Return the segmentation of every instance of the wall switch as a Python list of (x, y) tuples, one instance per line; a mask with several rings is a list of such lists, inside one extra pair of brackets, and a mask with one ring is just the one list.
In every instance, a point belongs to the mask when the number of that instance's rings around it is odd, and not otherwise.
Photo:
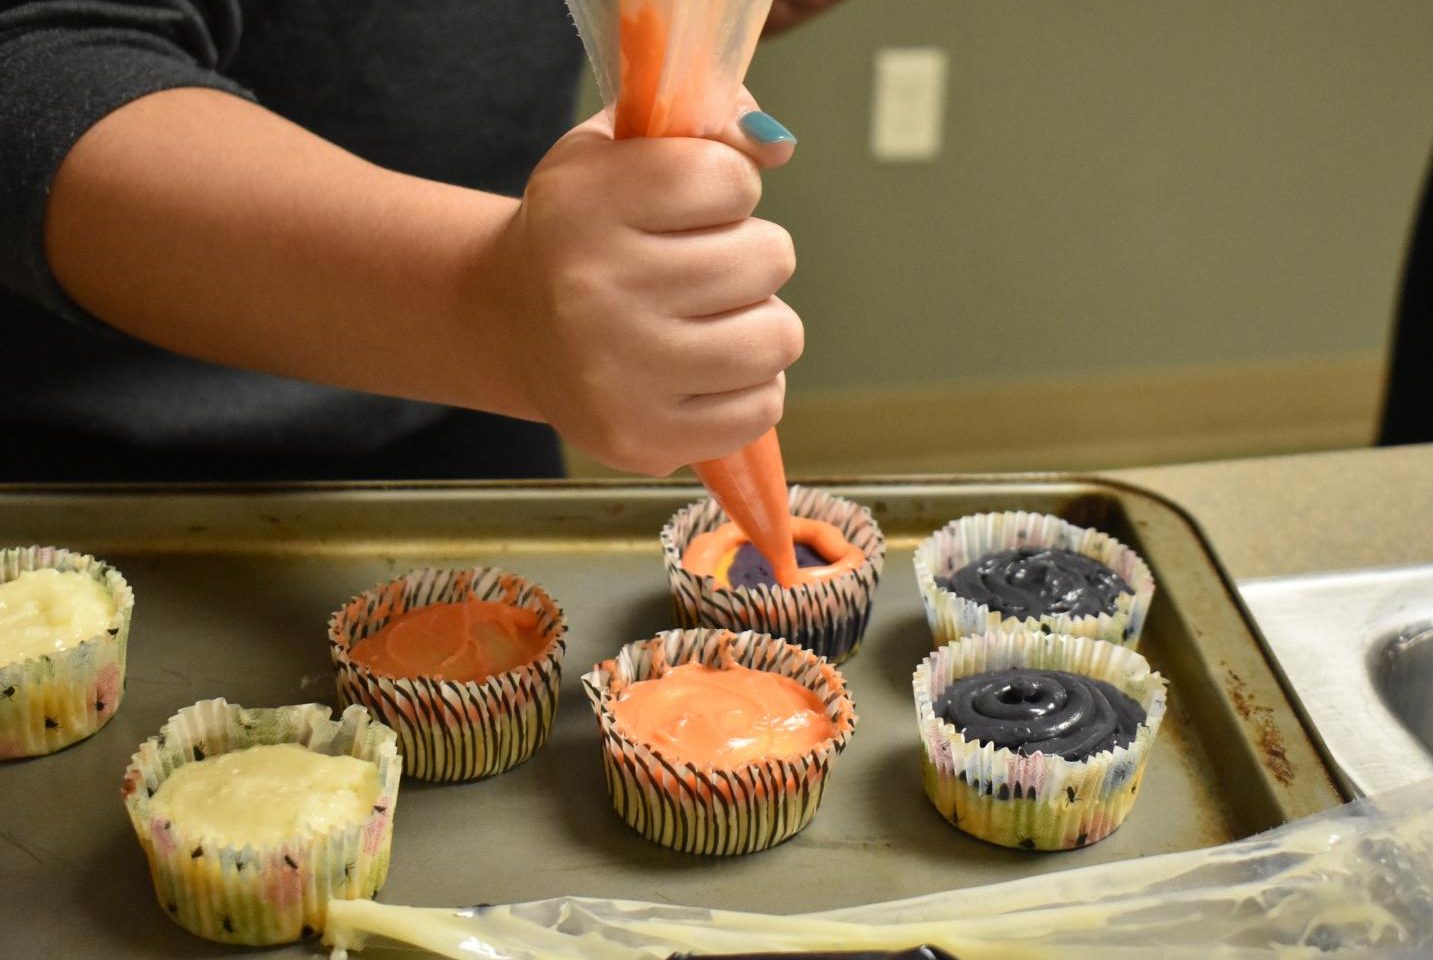
[(895, 162), (929, 162), (939, 155), (942, 145), (948, 56), (944, 49), (936, 47), (884, 48), (876, 53), (871, 132), (871, 153), (877, 160)]

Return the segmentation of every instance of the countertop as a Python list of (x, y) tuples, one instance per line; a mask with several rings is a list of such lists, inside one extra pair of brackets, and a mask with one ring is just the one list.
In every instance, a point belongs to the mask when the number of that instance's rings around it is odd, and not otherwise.
[(1229, 573), (1238, 580), (1361, 568), (1433, 563), (1433, 444), (1118, 470), (1103, 475), (1150, 489), (1178, 503), (1200, 523)]

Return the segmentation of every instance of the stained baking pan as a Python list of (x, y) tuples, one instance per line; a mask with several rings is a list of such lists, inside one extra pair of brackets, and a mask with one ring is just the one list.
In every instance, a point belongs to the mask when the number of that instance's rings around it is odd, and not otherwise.
[[(14, 957), (121, 958), (245, 954), (190, 938), (153, 901), (145, 863), (119, 802), (119, 778), (132, 750), (181, 706), (216, 695), (247, 706), (335, 700), (324, 633), (328, 614), (353, 593), (414, 566), (496, 564), (540, 581), (564, 607), (572, 630), (555, 730), (545, 749), (521, 768), (487, 782), (438, 786), (408, 781), (399, 797), (391, 873), (380, 900), (419, 905), (455, 905), (581, 894), (780, 912), (820, 910), (1221, 843), (1338, 804), (1343, 797), (1272, 669), (1230, 583), (1194, 524), (1172, 505), (1132, 487), (1077, 478), (998, 477), (836, 484), (829, 489), (869, 505), (887, 534), (890, 552), (862, 651), (844, 667), (861, 720), (812, 826), (779, 848), (744, 858), (712, 859), (674, 853), (644, 841), (614, 816), (605, 793), (595, 724), (578, 686), (579, 674), (626, 642), (673, 625), (656, 533), (669, 514), (699, 496), (697, 488), (670, 484), (440, 485), (223, 488), (0, 489), (0, 544), (55, 543), (96, 553), (123, 569), (136, 594), (125, 703), (98, 735), (52, 757), (0, 764), (0, 951)], [(1132, 545), (1149, 561), (1160, 585), (1140, 647), (1171, 682), (1170, 710), (1136, 809), (1116, 835), (1083, 850), (1047, 855), (990, 846), (955, 831), (922, 795), (909, 678), (931, 644), (910, 562), (915, 543), (946, 521), (969, 512), (1010, 509), (1044, 511), (1105, 530)], [(312, 956), (310, 944), (261, 953), (264, 957)]]

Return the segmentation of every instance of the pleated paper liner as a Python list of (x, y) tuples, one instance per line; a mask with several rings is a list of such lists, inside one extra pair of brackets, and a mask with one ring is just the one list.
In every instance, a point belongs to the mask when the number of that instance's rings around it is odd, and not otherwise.
[[(951, 522), (918, 545), (914, 560), (917, 580), (936, 645), (987, 630), (1028, 630), (1092, 637), (1135, 648), (1155, 590), (1155, 581), (1145, 561), (1125, 544), (1095, 529), (1078, 527), (1056, 516), (1023, 512), (973, 514)], [(1115, 613), (1090, 616), (1051, 615), (1022, 619), (1008, 616), (937, 585), (936, 577), (949, 577), (958, 570), (988, 554), (1024, 546), (1067, 549), (1100, 562), (1121, 576), (1132, 590), (1117, 597)]]
[[(683, 852), (712, 855), (736, 855), (764, 850), (796, 835), (817, 812), (832, 766), (852, 734), (857, 717), (843, 677), (835, 667), (809, 651), (766, 635), (713, 628), (665, 631), (652, 639), (626, 644), (615, 658), (598, 663), (582, 680), (598, 721), (606, 779), (614, 808), (627, 824), (651, 841)], [(731, 663), (788, 676), (817, 694), (836, 730), (833, 736), (802, 756), (746, 763), (730, 769), (674, 761), (626, 735), (615, 722), (611, 704), (629, 684), (662, 676), (670, 668), (691, 661), (715, 667)]]
[[(923, 749), (923, 780), (927, 794), (943, 817), (970, 835), (1004, 846), (1043, 850), (1073, 849), (1105, 838), (1122, 823), (1135, 802), (1152, 746), (1166, 709), (1166, 681), (1134, 650), (1092, 638), (1019, 631), (971, 636), (936, 648), (918, 667), (913, 678), (915, 705)], [(1130, 746), (1106, 750), (1078, 762), (1036, 753), (1030, 756), (965, 739), (958, 730), (935, 714), (934, 702), (957, 678), (1015, 667), (1065, 671), (1106, 681), (1136, 700), (1147, 713)]]
[(848, 541), (862, 551), (865, 561), (856, 569), (822, 581), (795, 586), (719, 587), (713, 578), (691, 573), (682, 565), (682, 557), (694, 537), (717, 528), (729, 519), (713, 499), (705, 499), (681, 509), (661, 530), (661, 540), (677, 621), (684, 627), (704, 626), (753, 631), (783, 638), (838, 663), (855, 654), (864, 635), (884, 561), (885, 539), (869, 510), (860, 504), (814, 489), (793, 485), (790, 490), (791, 514), (834, 524)]
[(115, 613), (105, 632), (62, 651), (0, 665), (0, 760), (46, 755), (88, 737), (104, 726), (120, 707), (124, 688), (126, 653), (134, 601), (131, 589), (118, 570), (91, 556), (55, 547), (35, 546), (0, 550), (0, 583), (12, 581), (23, 572), (42, 569), (82, 572), (107, 588), (115, 602)]
[[(338, 721), (330, 719), (330, 707), (314, 704), (248, 710), (217, 698), (182, 709), (139, 748), (125, 774), (123, 788), (127, 810), (149, 862), (157, 899), (162, 908), (187, 931), (213, 941), (258, 946), (296, 941), (322, 930), (330, 899), (372, 898), (387, 876), (394, 809), (401, 771), (394, 731), (372, 720), (363, 707), (349, 707)], [(149, 798), (174, 770), (189, 762), (254, 746), (295, 742), (319, 754), (352, 756), (377, 765), (380, 793), (369, 815), (358, 825), (293, 837), (275, 845), (234, 847), (207, 843), (180, 823), (149, 816)]]
[[(363, 704), (397, 732), (406, 774), (419, 779), (449, 782), (471, 780), (499, 774), (529, 759), (546, 741), (557, 705), (566, 631), (565, 618), (555, 601), (536, 584), (497, 568), (419, 569), (369, 590), (349, 600), (329, 621), (330, 652), (336, 671), (339, 702)], [(433, 604), (462, 602), (472, 599), (499, 602), (536, 612), (544, 645), (534, 661), (480, 681), (449, 681), (430, 677), (396, 678), (379, 673), (349, 658), (350, 649), (403, 613)]]

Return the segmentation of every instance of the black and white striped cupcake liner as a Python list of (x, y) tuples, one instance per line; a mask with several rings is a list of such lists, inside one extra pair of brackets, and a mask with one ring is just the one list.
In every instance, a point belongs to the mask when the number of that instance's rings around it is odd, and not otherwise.
[(792, 485), (789, 495), (792, 515), (833, 523), (848, 541), (861, 550), (866, 560), (856, 569), (825, 580), (789, 588), (777, 586), (720, 587), (713, 578), (686, 571), (681, 559), (693, 538), (717, 528), (729, 519), (714, 499), (708, 498), (681, 509), (661, 530), (661, 542), (677, 620), (684, 627), (710, 626), (738, 630), (752, 630), (788, 640), (838, 664), (856, 653), (862, 640), (883, 566), (886, 541), (868, 508), (815, 489)]
[[(1110, 535), (1094, 529), (1076, 526), (1057, 516), (1019, 511), (970, 515), (954, 520), (923, 541), (914, 554), (914, 566), (918, 585), (936, 645), (992, 630), (1022, 630), (1094, 638), (1132, 648), (1136, 646), (1155, 591), (1155, 580), (1146, 562), (1132, 549)], [(1114, 612), (1090, 616), (1050, 615), (1022, 620), (960, 596), (937, 583), (937, 577), (949, 577), (961, 568), (989, 554), (1024, 546), (1066, 549), (1093, 559), (1119, 574), (1132, 590), (1117, 597)]]
[(84, 573), (109, 590), (116, 608), (106, 631), (68, 649), (0, 664), (0, 760), (46, 755), (93, 735), (114, 716), (123, 698), (128, 638), (134, 603), (133, 592), (119, 571), (95, 557), (56, 547), (34, 546), (0, 550), (0, 583), (11, 582), (27, 571), (51, 569)]
[[(546, 741), (557, 705), (567, 626), (559, 605), (535, 583), (495, 568), (476, 567), (464, 569), (420, 569), (373, 588), (349, 600), (329, 621), (329, 640), (341, 704), (361, 703), (397, 732), (406, 775), (423, 780), (450, 782), (478, 779), (502, 773), (529, 759)], [(349, 649), (403, 613), (429, 605), (462, 602), (472, 599), (499, 602), (534, 611), (545, 645), (534, 661), (478, 682), (458, 682), (426, 677), (398, 678), (381, 674), (351, 659)]]
[[(615, 658), (599, 663), (581, 679), (598, 720), (606, 780), (615, 810), (630, 827), (655, 843), (683, 852), (712, 855), (735, 855), (761, 851), (791, 838), (808, 824), (817, 812), (834, 759), (844, 750), (857, 720), (843, 676), (833, 665), (809, 651), (767, 635), (714, 628), (665, 631), (648, 640), (628, 643)], [(714, 666), (730, 663), (787, 676), (816, 693), (835, 728), (834, 735), (801, 757), (751, 762), (729, 769), (670, 760), (648, 745), (631, 739), (617, 725), (610, 705), (630, 683), (661, 677), (670, 667), (690, 662)]]

